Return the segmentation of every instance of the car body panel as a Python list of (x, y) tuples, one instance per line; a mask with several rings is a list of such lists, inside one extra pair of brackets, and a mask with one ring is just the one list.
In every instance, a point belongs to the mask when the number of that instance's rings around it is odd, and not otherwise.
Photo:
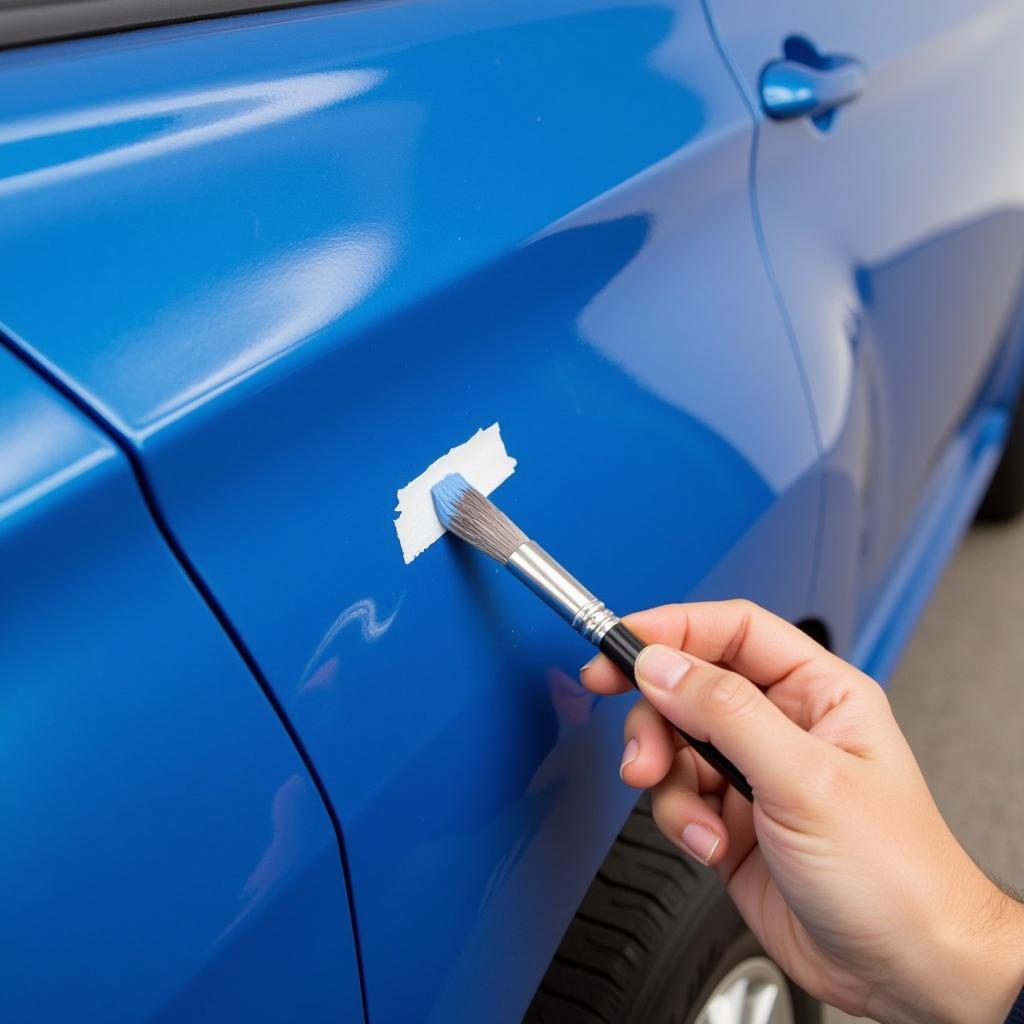
[(818, 452), (803, 382), (762, 260), (746, 195), (753, 122), (695, 3), (549, 1), (507, 4), (346, 4), (65, 44), (1, 57), (0, 130), (20, 144), (0, 149), (0, 213), (5, 223), (0, 312), (10, 336), (133, 447), (162, 517), (254, 657), (315, 764), (340, 821), (349, 863), (370, 1016), (377, 1021), (519, 1020), (568, 921), (635, 798), (614, 772), (628, 700), (595, 701), (574, 680), (589, 648), (494, 565), (446, 540), (404, 566), (393, 525), (396, 490), (477, 429), (497, 421), (518, 469), (495, 497), (523, 525), (620, 610), (688, 597), (745, 594), (796, 620), (806, 614), (819, 524)]
[(919, 510), (908, 525), (906, 541), (898, 548), (898, 558), (889, 574), (889, 580), (870, 616), (860, 625), (850, 659), (874, 678), (886, 682), (900, 657), (927, 602), (964, 532), (970, 525), (999, 461), (1010, 418), (1004, 406), (976, 412), (950, 443), (921, 498)]
[[(995, 465), (1020, 371), (1020, 331), (1011, 329), (1021, 270), (1018, 148), (998, 126), (999, 103), (974, 116), (986, 55), (1021, 35), (1008, 4), (974, 2), (848, 13), (792, 1), (751, 13), (729, 0), (700, 5), (679, 0), (381, 2), (317, 6), (90, 39), (0, 54), (0, 321), (38, 380), (17, 363), (16, 409), (43, 401), (55, 444), (33, 449), (22, 423), (3, 530), (32, 540), (1, 548), (15, 579), (41, 578), (18, 602), (27, 617), (57, 608), (87, 636), (32, 668), (41, 626), (15, 637), (11, 678), (43, 677), (39, 715), (77, 714), (55, 764), (80, 763), (83, 785), (119, 758), (144, 765), (130, 790), (111, 788), (83, 859), (115, 893), (92, 952), (106, 986), (77, 1019), (360, 1018), (357, 975), (335, 832), (289, 735), (303, 744), (344, 838), (369, 1015), (376, 1022), (518, 1020), (634, 798), (614, 775), (628, 699), (595, 700), (574, 679), (590, 649), (495, 565), (445, 539), (405, 566), (393, 526), (397, 490), (450, 448), (496, 421), (518, 466), (495, 500), (618, 610), (691, 597), (749, 596), (792, 620), (820, 619), (837, 649), (884, 679)], [(865, 60), (869, 89), (828, 128), (765, 122), (755, 99), (758, 69), (794, 31)], [(24, 841), (7, 852), (25, 878), (23, 972), (36, 989), (57, 911), (32, 919), (67, 832), (68, 797), (23, 789)], [(67, 703), (77, 650), (119, 659), (106, 701)], [(176, 826), (174, 889), (151, 891), (148, 868), (156, 810)], [(73, 870), (63, 911), (80, 928), (95, 910)], [(192, 584), (197, 584), (271, 693), (282, 724)], [(110, 922), (149, 914), (135, 931), (171, 953), (162, 964)], [(26, 740), (12, 773), (51, 779)], [(108, 979), (139, 964), (123, 1006), (114, 1004)], [(171, 622), (181, 640), (154, 670), (151, 653)], [(13, 702), (10, 721), (29, 738), (41, 731)], [(146, 792), (159, 797), (133, 817), (119, 801)], [(198, 847), (188, 830), (196, 815), (216, 818)], [(185, 767), (166, 774), (176, 728)], [(90, 741), (106, 752), (91, 775), (83, 751)], [(124, 684), (145, 675), (163, 702)], [(104, 432), (45, 387), (70, 394)]]
[(170, 554), (148, 514), (124, 456), (111, 441), (10, 352), (0, 347), (0, 580), (4, 581), (0, 627), (0, 812), (5, 827), (0, 857), (4, 886), (3, 1017), (9, 1021), (281, 1021), (361, 1021), (363, 1013), (337, 840), (316, 788), (261, 691)]
[[(878, 0), (841, 8), (799, 0), (787, 0), (754, 10), (737, 0), (708, 0), (718, 39), (753, 107), (759, 109), (758, 84), (763, 65), (781, 56), (786, 37), (803, 37), (821, 53), (851, 55), (866, 67), (867, 87), (822, 130), (805, 117), (781, 122), (760, 117), (753, 186), (766, 252), (802, 356), (830, 480), (826, 519), (839, 519), (849, 552), (819, 572), (820, 603), (832, 605), (830, 618), (839, 649), (866, 652), (877, 629), (877, 616), (906, 582), (905, 558), (934, 506), (938, 482), (972, 430), (976, 413), (1013, 403), (1018, 373), (1000, 370), (1006, 346), (1020, 346), (1014, 329), (1024, 278), (1024, 138), (1008, 128), (1024, 100), (1024, 64), (1019, 60), (1024, 8), (1014, 0), (932, 0), (894, 6)], [(964, 506), (951, 489), (948, 522), (962, 520), (953, 508)], [(966, 493), (978, 492), (964, 463)], [(837, 595), (845, 595), (847, 607), (836, 608)]]

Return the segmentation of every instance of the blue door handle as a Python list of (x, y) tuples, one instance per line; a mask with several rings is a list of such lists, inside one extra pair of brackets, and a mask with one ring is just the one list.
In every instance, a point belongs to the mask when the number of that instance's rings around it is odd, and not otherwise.
[(761, 74), (760, 91), (763, 108), (768, 116), (778, 121), (802, 117), (819, 118), (858, 97), (867, 85), (867, 74), (862, 64), (853, 58), (841, 56), (821, 56), (813, 64), (802, 60), (786, 59), (774, 61), (766, 65)]

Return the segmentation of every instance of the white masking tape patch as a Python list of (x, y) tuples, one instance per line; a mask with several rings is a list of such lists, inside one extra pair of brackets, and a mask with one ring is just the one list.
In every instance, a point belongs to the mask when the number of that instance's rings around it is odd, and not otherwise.
[(486, 496), (514, 472), (517, 461), (508, 455), (500, 433), (500, 424), (494, 423), (488, 428), (478, 430), (468, 441), (455, 447), (434, 462), (420, 475), (398, 490), (395, 526), (405, 563), (409, 564), (428, 547), (443, 536), (445, 531), (435, 513), (431, 493), (432, 486), (449, 473), (460, 473), (471, 485)]

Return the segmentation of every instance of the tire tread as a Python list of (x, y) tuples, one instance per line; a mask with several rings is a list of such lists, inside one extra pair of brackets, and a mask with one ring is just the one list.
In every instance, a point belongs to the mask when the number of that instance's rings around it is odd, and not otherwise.
[(683, 913), (688, 901), (704, 880), (694, 865), (660, 833), (650, 813), (649, 797), (645, 794), (617, 838), (570, 925), (524, 1019), (527, 1024), (613, 1024), (626, 1016), (635, 982), (664, 933), (670, 917)]

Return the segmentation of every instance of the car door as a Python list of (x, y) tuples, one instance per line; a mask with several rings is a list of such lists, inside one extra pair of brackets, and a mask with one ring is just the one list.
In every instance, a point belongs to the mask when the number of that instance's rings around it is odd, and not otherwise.
[[(767, 251), (806, 369), (820, 437), (837, 481), (828, 517), (851, 524), (840, 532), (859, 541), (847, 562), (856, 568), (848, 592), (861, 595), (840, 635), (862, 631), (904, 565), (901, 560), (921, 530), (922, 499), (943, 503), (931, 490), (951, 444), (979, 406), (1006, 401), (1012, 390), (996, 379), (1018, 304), (1024, 261), (1024, 138), (1015, 126), (1024, 95), (1024, 7), (1015, 0), (944, 0), (898, 4), (875, 2), (836, 5), (797, 0), (754, 6), (734, 0), (709, 0), (718, 36), (761, 120), (755, 167), (756, 200)], [(951, 489), (969, 490), (975, 485), (953, 474)], [(866, 657), (872, 641), (864, 634), (858, 648)], [(802, 112), (819, 102), (817, 116)]]
[(40, 47), (0, 57), (0, 218), (0, 317), (18, 348), (94, 411), (131, 454), (166, 532), (314, 764), (344, 834), (370, 1019), (386, 1022), (519, 1019), (634, 797), (615, 775), (627, 701), (595, 701), (575, 680), (590, 649), (496, 566), (443, 541), (405, 565), (394, 524), (397, 491), (445, 452), (495, 423), (517, 467), (495, 499), (574, 571), (622, 610), (688, 597), (749, 595), (794, 620), (807, 618), (820, 504), (817, 448), (800, 372), (757, 245), (747, 178), (754, 123), (712, 40), (701, 7), (690, 0), (523, 0), (331, 4)]
[(108, 436), (6, 348), (0, 345), (0, 790), (3, 951), (0, 978), (6, 1023), (73, 1020), (87, 1024), (302, 1020), (355, 1024), (363, 1019), (354, 944), (337, 836), (313, 780), (258, 685), (164, 542), (143, 501), (128, 461)]

